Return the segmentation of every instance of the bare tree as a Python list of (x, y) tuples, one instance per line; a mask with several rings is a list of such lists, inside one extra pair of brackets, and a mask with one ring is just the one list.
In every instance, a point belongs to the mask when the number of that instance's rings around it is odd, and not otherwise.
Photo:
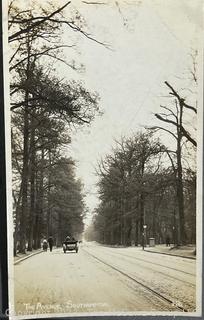
[(164, 113), (156, 113), (155, 116), (157, 119), (174, 127), (176, 131), (173, 131), (167, 127), (155, 126), (151, 128), (155, 131), (160, 130), (164, 131), (171, 135), (176, 141), (176, 164), (175, 166), (173, 160), (170, 154), (171, 152), (166, 149), (166, 151), (172, 164), (173, 169), (175, 173), (176, 179), (177, 196), (179, 217), (179, 236), (181, 244), (186, 242), (185, 220), (184, 205), (183, 175), (182, 160), (182, 143), (184, 138), (189, 142), (195, 147), (197, 146), (197, 142), (191, 135), (184, 126), (184, 120), (185, 110), (187, 109), (191, 111), (195, 114), (197, 113), (197, 109), (186, 102), (176, 90), (165, 80), (165, 84), (170, 90), (169, 94), (173, 97), (174, 108), (165, 106), (160, 106)]

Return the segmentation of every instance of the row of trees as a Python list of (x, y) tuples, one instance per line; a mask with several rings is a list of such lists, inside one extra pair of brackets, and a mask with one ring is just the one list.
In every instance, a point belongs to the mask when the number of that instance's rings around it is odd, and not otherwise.
[(10, 70), (11, 80), (10, 86), (11, 106), (12, 136), (13, 193), (14, 203), (14, 255), (18, 249), (21, 253), (25, 253), (26, 248), (30, 250), (40, 248), (42, 237), (47, 237), (52, 234), (59, 245), (68, 232), (78, 237), (83, 232), (83, 219), (85, 212), (84, 198), (81, 182), (76, 179), (74, 170), (75, 166), (75, 161), (63, 153), (63, 147), (71, 143), (71, 130), (90, 123), (98, 112), (98, 94), (88, 92), (81, 83), (72, 81), (68, 82), (60, 78), (53, 65), (57, 63), (62, 63), (69, 67), (76, 69), (75, 64), (68, 61), (63, 57), (63, 49), (72, 47), (72, 44), (62, 44), (61, 35), (65, 26), (94, 40), (81, 29), (79, 17), (68, 20), (62, 13), (70, 4), (70, 0), (60, 7), (46, 4), (46, 8), (36, 3), (30, 8), (24, 8), (12, 1), (9, 7)]
[[(196, 169), (194, 165), (197, 144), (194, 134), (186, 120), (189, 116), (193, 124), (197, 111), (196, 107), (188, 103), (169, 83), (164, 83), (170, 90), (169, 94), (170, 102), (168, 106), (161, 105), (161, 112), (154, 115), (162, 123), (155, 126), (147, 128), (142, 132), (138, 132), (132, 137), (127, 138), (123, 137), (120, 141), (117, 141), (112, 153), (106, 156), (98, 165), (97, 173), (99, 177), (98, 187), (100, 198), (100, 204), (96, 209), (92, 225), (87, 229), (86, 236), (87, 240), (96, 240), (103, 243), (110, 244), (136, 245), (143, 244), (149, 236), (156, 238), (157, 243), (163, 243), (168, 235), (175, 244), (188, 243), (195, 243), (196, 239)], [(163, 132), (173, 138), (171, 147), (165, 146), (157, 136)], [(187, 160), (190, 151), (190, 161)]]
[[(66, 44), (62, 42), (62, 33), (67, 28), (101, 45), (107, 45), (93, 38), (84, 28), (83, 20), (78, 11), (65, 17), (63, 12), (69, 8), (71, 1), (65, 2), (61, 7), (46, 3), (43, 7), (36, 2), (29, 8), (14, 0), (9, 4), (9, 25), (11, 96), (12, 144), (14, 216), (15, 223), (14, 238), (14, 249), (18, 243), (20, 252), (24, 253), (27, 245), (28, 250), (39, 247), (41, 238), (53, 233), (59, 245), (67, 231), (78, 234), (82, 232), (85, 209), (81, 183), (76, 178), (74, 173), (75, 161), (63, 153), (63, 147), (71, 143), (71, 129), (89, 124), (99, 112), (97, 94), (88, 92), (80, 82), (62, 80), (54, 67), (61, 63), (76, 70), (76, 63), (64, 58), (63, 51), (74, 47), (73, 43)], [(137, 133), (135, 137), (119, 141), (113, 153), (100, 163), (98, 173), (100, 178), (99, 187), (101, 202), (94, 219), (94, 230), (99, 241), (128, 244), (134, 239), (135, 244), (140, 243), (144, 224), (148, 218), (152, 221), (152, 235), (160, 234), (157, 228), (160, 222), (162, 231), (161, 211), (165, 203), (172, 204), (172, 210), (164, 210), (170, 221), (177, 221), (172, 225), (176, 228), (178, 241), (195, 241), (195, 171), (188, 168), (184, 163), (186, 155), (184, 147), (195, 152), (196, 140), (188, 131), (184, 121), (186, 113), (197, 115), (196, 107), (187, 101), (166, 81), (166, 85), (170, 91), (171, 105), (161, 107), (164, 112), (154, 115), (161, 121), (173, 127), (154, 126), (146, 133)], [(154, 136), (159, 129), (171, 135), (176, 140), (176, 147), (173, 151), (162, 145)], [(198, 82), (194, 68), (192, 72), (194, 82)], [(188, 229), (191, 223), (192, 227), (189, 237)], [(170, 165), (166, 165), (167, 158)]]

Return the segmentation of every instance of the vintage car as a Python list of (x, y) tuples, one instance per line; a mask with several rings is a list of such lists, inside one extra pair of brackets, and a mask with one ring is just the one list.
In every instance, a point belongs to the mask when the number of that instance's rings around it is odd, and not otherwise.
[(74, 239), (66, 239), (63, 243), (63, 250), (65, 254), (66, 252), (67, 251), (76, 251), (77, 254), (78, 250), (78, 241)]

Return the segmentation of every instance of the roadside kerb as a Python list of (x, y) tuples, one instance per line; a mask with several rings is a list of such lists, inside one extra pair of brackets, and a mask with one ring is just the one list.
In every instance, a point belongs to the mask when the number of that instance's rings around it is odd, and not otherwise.
[(166, 255), (179, 257), (187, 259), (196, 260), (196, 257), (185, 256), (179, 255), (168, 253), (161, 252), (149, 250), (144, 249), (146, 250), (144, 250), (145, 252), (156, 253)]
[(26, 256), (15, 261), (14, 264), (15, 265), (33, 256), (43, 252), (43, 250), (39, 250), (39, 251), (29, 254)]

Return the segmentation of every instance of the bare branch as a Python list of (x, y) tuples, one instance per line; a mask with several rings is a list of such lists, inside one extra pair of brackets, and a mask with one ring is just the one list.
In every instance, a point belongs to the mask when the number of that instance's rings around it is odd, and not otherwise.
[(178, 120), (178, 118), (173, 111), (169, 108), (165, 106), (160, 105), (161, 108), (166, 110), (169, 111), (172, 116), (175, 117), (176, 120)]
[(55, 22), (60, 22), (60, 23), (68, 25), (69, 27), (75, 31), (79, 32), (80, 33), (90, 40), (91, 40), (107, 48), (107, 49), (112, 50), (108, 45), (109, 44), (106, 44), (94, 38), (89, 34), (76, 25), (72, 22), (70, 22), (65, 20), (61, 20), (59, 21), (55, 19), (49, 19), (50, 21)]
[[(43, 55), (47, 55), (47, 53), (53, 50), (53, 51), (61, 48), (69, 48), (75, 46), (73, 45), (69, 45), (71, 46), (65, 45), (58, 45), (60, 46), (56, 46), (54, 47), (48, 48), (45, 50), (38, 53), (34, 53), (30, 54), (30, 58), (33, 57), (37, 58), (39, 56), (41, 57)], [(27, 60), (27, 57), (25, 57), (14, 65), (12, 65), (9, 69), (9, 71), (11, 71)], [(67, 63), (63, 60), (60, 61), (62, 61), (68, 65), (68, 66), (72, 66), (71, 65)], [(60, 59), (55, 56), (53, 56), (49, 55), (54, 58), (56, 59)]]
[(159, 126), (155, 126), (151, 127), (147, 127), (147, 129), (157, 131), (157, 130), (161, 130), (167, 132), (173, 136), (176, 140), (178, 139), (176, 135), (172, 132), (169, 130)]
[(184, 128), (182, 125), (180, 125), (177, 123), (171, 120), (163, 118), (160, 114), (155, 114), (156, 118), (164, 122), (172, 124), (177, 127), (179, 127), (184, 137), (195, 146), (197, 146), (197, 143)]
[(174, 173), (176, 176), (176, 171), (177, 173), (176, 168), (175, 166), (172, 158), (170, 154), (170, 151), (166, 149), (167, 150), (165, 150), (171, 162)]
[(24, 34), (28, 33), (28, 32), (37, 27), (43, 23), (49, 20), (54, 16), (59, 13), (72, 2), (70, 1), (69, 0), (66, 4), (59, 8), (55, 11), (53, 12), (49, 15), (44, 17), (38, 21), (34, 23), (33, 23), (26, 28), (19, 31), (10, 36), (9, 37), (9, 42), (13, 41), (13, 40), (15, 41), (18, 36)]
[(9, 61), (9, 64), (11, 64), (11, 63), (21, 48), (21, 44), (20, 44), (17, 49), (16, 49), (14, 53), (11, 57)]
[(185, 99), (181, 98), (180, 96), (170, 84), (166, 81), (165, 80), (165, 84), (170, 88), (172, 92), (169, 93), (174, 96), (178, 99), (178, 100), (180, 104), (181, 104), (188, 109), (189, 109), (195, 112), (196, 114), (197, 112), (196, 108), (189, 105), (185, 103)]

